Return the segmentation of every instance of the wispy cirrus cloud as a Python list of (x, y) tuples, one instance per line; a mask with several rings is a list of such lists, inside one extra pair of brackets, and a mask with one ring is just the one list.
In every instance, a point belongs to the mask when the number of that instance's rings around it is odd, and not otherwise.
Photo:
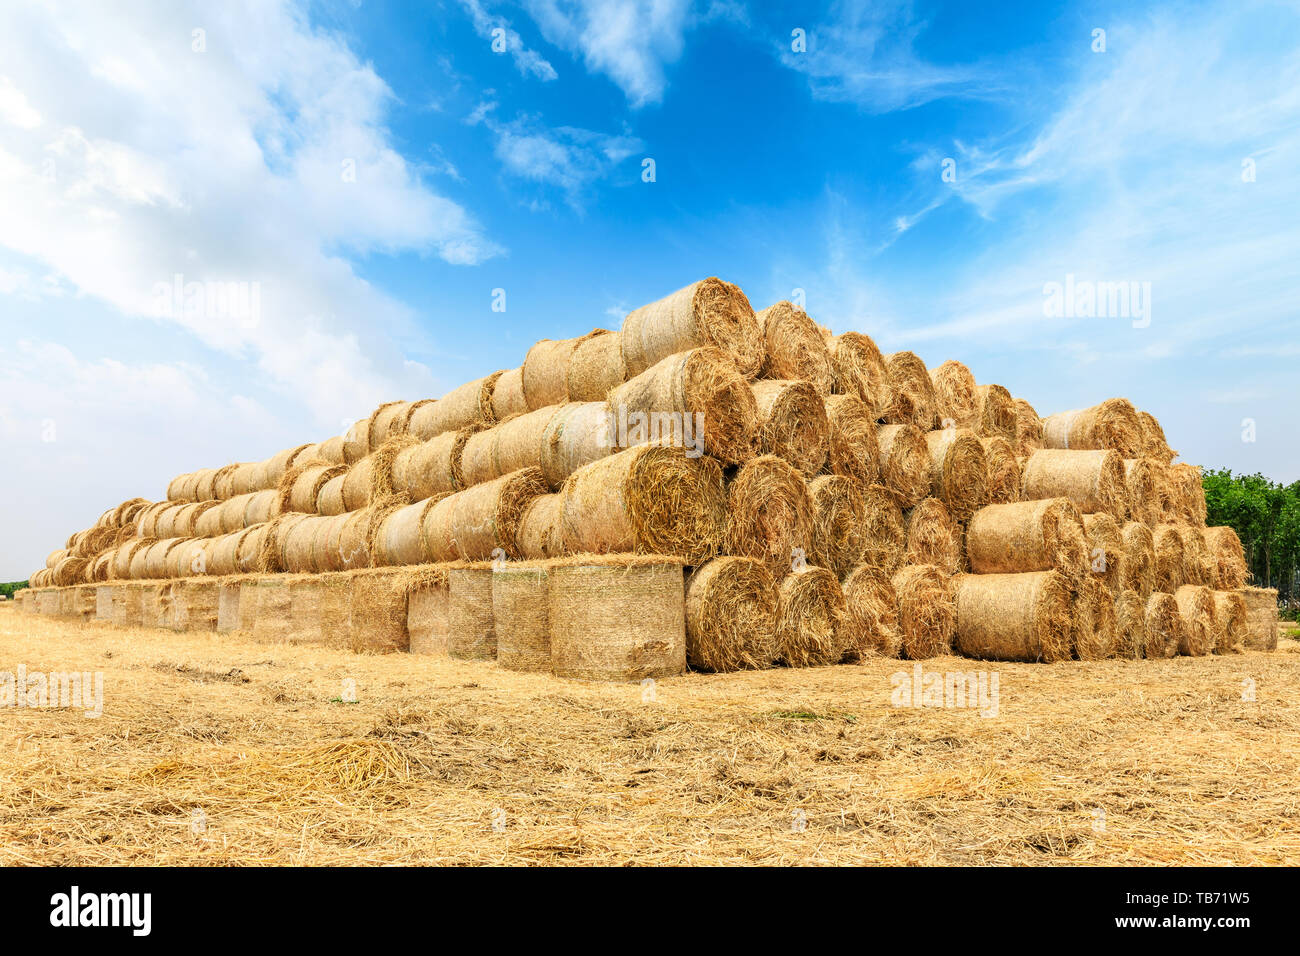
[(462, 6), (470, 16), (476, 31), (483, 38), (503, 44), (505, 52), (512, 57), (520, 73), (545, 81), (552, 81), (559, 77), (552, 64), (536, 51), (526, 46), (518, 32), (511, 27), (508, 21), (498, 15), (490, 14), (479, 0), (459, 0)]

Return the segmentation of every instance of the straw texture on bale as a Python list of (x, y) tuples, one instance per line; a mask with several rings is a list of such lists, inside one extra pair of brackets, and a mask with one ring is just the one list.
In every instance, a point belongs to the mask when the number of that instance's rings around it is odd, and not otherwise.
[(143, 627), (145, 590), (147, 586), (136, 582), (117, 586), (115, 590), (112, 623), (114, 627)]
[(1080, 661), (1108, 659), (1115, 656), (1117, 651), (1114, 597), (1111, 591), (1099, 577), (1090, 575), (1076, 584), (1072, 634), (1075, 654)]
[(868, 408), (874, 420), (878, 420), (885, 414), (891, 402), (892, 392), (885, 360), (872, 339), (863, 333), (848, 332), (841, 335), (826, 337), (834, 374), (834, 393), (857, 396)]
[(463, 384), (438, 400), (421, 406), (412, 414), (408, 429), (409, 433), (422, 440), (429, 440), (444, 432), (457, 430), (473, 425), (491, 425), (495, 420), (492, 404), (492, 396), (497, 380), (504, 373), (499, 371), (482, 378)]
[(1123, 458), (1138, 458), (1142, 448), (1142, 427), (1135, 408), (1127, 399), (1114, 398), (1092, 407), (1056, 413), (1043, 420), (1045, 447), (1049, 449), (1094, 450), (1114, 450)]
[(582, 341), (599, 333), (593, 332), (581, 337), (561, 340), (540, 340), (529, 349), (523, 365), (523, 389), (528, 408), (532, 410), (559, 404), (567, 400), (567, 384), (570, 361), (575, 350)]
[(938, 423), (935, 389), (924, 362), (911, 351), (899, 351), (886, 356), (885, 361), (890, 387), (890, 402), (883, 415), (884, 420), (891, 424), (914, 424), (924, 432), (933, 429)]
[(408, 629), (410, 653), (442, 657), (448, 656), (448, 646), (450, 631), (449, 587), (447, 583), (431, 583), (408, 590)]
[(256, 612), (251, 631), (254, 640), (263, 643), (279, 644), (288, 642), (288, 637), (293, 625), (292, 616), (292, 594), (288, 583), (283, 577), (269, 576), (258, 580), (253, 591)]
[(1213, 587), (1217, 574), (1217, 565), (1207, 543), (1203, 527), (1192, 525), (1181, 525), (1179, 530), (1183, 537), (1185, 552), (1185, 583), (1196, 584)]
[(540, 467), (545, 432), (550, 421), (560, 406), (545, 406), (471, 435), (464, 444), (460, 460), (462, 480), (467, 487), (483, 483), (527, 467)]
[(686, 670), (685, 587), (681, 563), (640, 561), (631, 563), (575, 561), (551, 564), (549, 572), (549, 606), (552, 662), (556, 676), (592, 680), (633, 681), (671, 676)]
[(1073, 580), (1087, 572), (1087, 543), (1082, 520), (1077, 508), (1066, 498), (1055, 498), (987, 506), (977, 511), (968, 524), (966, 536), (966, 552), (972, 571), (979, 573), (1005, 573), (1056, 570)]
[(1144, 656), (1153, 660), (1177, 656), (1182, 640), (1183, 625), (1178, 603), (1172, 594), (1156, 590), (1147, 598), (1144, 620), (1145, 645)]
[(462, 490), (467, 486), (462, 468), (464, 450), (468, 441), (478, 430), (480, 426), (471, 426), (463, 429), (445, 432), (434, 438), (399, 450), (393, 462), (392, 483), (395, 492), (405, 496), (413, 502)]
[(551, 669), (548, 584), (548, 570), (543, 567), (508, 564), (491, 572), (491, 597), (497, 661), (501, 667), (511, 670), (549, 673)]
[(803, 380), (811, 382), (821, 395), (830, 395), (834, 382), (834, 373), (829, 349), (817, 325), (804, 310), (787, 301), (781, 301), (757, 313), (756, 318), (764, 349), (762, 376), (771, 379)]
[(516, 543), (520, 556), (526, 560), (541, 560), (560, 557), (564, 552), (563, 527), (563, 515), (564, 499), (560, 493), (538, 495), (527, 504), (521, 515), (516, 533)]
[(776, 657), (777, 594), (772, 575), (761, 561), (744, 557), (718, 557), (710, 560), (695, 570), (686, 580), (685, 593), (686, 650), (688, 664), (695, 670), (722, 672), (768, 667)]
[(557, 490), (569, 476), (584, 466), (613, 454), (619, 423), (604, 400), (580, 403), (572, 403), (562, 406), (550, 420), (543, 436), (541, 466), (544, 479), (551, 490)]
[(776, 639), (776, 657), (781, 663), (796, 667), (838, 664), (844, 655), (844, 647), (841, 643), (840, 628), (845, 609), (845, 595), (835, 575), (827, 569), (808, 566), (784, 576), (778, 587)]
[(720, 465), (710, 457), (689, 458), (684, 449), (649, 445), (632, 448), (584, 466), (568, 478), (564, 486), (564, 540), (566, 552), (603, 554), (622, 553), (673, 555), (694, 566), (719, 552), (726, 529), (726, 498)]
[(407, 434), (401, 434), (387, 440), (349, 469), (344, 478), (342, 492), (344, 506), (347, 511), (357, 511), (380, 499), (400, 494), (394, 475), (398, 457), (403, 450), (419, 445), (419, 439)]
[(317, 504), (321, 488), (332, 478), (346, 474), (347, 470), (346, 466), (332, 465), (326, 462), (317, 461), (303, 466), (297, 466), (286, 473), (287, 484), (282, 488), (281, 510), (313, 514), (317, 513)]
[(1200, 468), (1186, 463), (1170, 465), (1166, 470), (1166, 477), (1174, 511), (1179, 521), (1203, 527), (1206, 525), (1207, 508)]
[(1099, 576), (1113, 592), (1117, 593), (1122, 589), (1124, 581), (1123, 566), (1125, 548), (1120, 525), (1109, 514), (1090, 514), (1082, 516), (1088, 544), (1090, 573)]
[(516, 537), (517, 528), (524, 509), (532, 499), (547, 492), (538, 468), (526, 468), (440, 499), (428, 510), (422, 526), (430, 557), (435, 561), (480, 561), (494, 558), (498, 549), (507, 557), (520, 558)]
[(903, 654), (910, 659), (921, 659), (950, 653), (957, 622), (956, 605), (947, 574), (933, 565), (908, 565), (896, 572), (891, 579), (899, 604), (899, 626)]
[(976, 381), (968, 367), (959, 361), (949, 360), (928, 371), (934, 388), (938, 421), (940, 428), (974, 428), (978, 420), (976, 404)]
[(1178, 653), (1187, 656), (1204, 656), (1212, 651), (1216, 643), (1218, 624), (1215, 614), (1215, 603), (1212, 591), (1205, 586), (1188, 584), (1180, 587), (1173, 593), (1178, 606), (1182, 625)]
[(929, 466), (929, 494), (943, 501), (952, 517), (960, 522), (966, 520), (987, 501), (988, 466), (983, 446), (973, 432), (966, 429), (946, 428), (925, 433)]
[(1212, 590), (1217, 625), (1216, 640), (1213, 652), (1217, 654), (1242, 653), (1249, 631), (1249, 619), (1246, 601), (1238, 591)]
[(250, 527), (268, 521), (281, 513), (279, 492), (274, 488), (253, 493), (249, 498), (242, 517), (242, 527)]
[(346, 633), (349, 648), (356, 653), (388, 653), (409, 650), (409, 638), (407, 627), (407, 592), (402, 572), (383, 569), (360, 571), (351, 576), (348, 599), (349, 611)]
[(497, 656), (497, 641), (494, 626), (493, 601), (493, 571), (487, 568), (453, 568), (448, 571), (449, 585), (448, 612), (448, 653), (451, 658), (465, 660), (491, 660)]
[(844, 582), (845, 608), (841, 622), (839, 640), (842, 646), (845, 660), (852, 662), (878, 657), (897, 658), (901, 650), (898, 599), (888, 573), (872, 567), (862, 566), (853, 571)]
[(1173, 594), (1186, 582), (1186, 549), (1183, 537), (1178, 527), (1174, 525), (1159, 525), (1152, 529), (1155, 558), (1155, 589)]
[(1134, 519), (1149, 525), (1159, 523), (1169, 511), (1165, 483), (1165, 467), (1155, 460), (1148, 458), (1124, 459), (1125, 481), (1129, 499), (1131, 514)]
[(758, 409), (748, 382), (735, 369), (724, 353), (715, 348), (699, 348), (667, 357), (609, 392), (608, 403), (612, 420), (617, 423), (621, 443), (626, 420), (627, 444), (670, 443), (684, 446), (702, 438), (704, 451), (728, 464), (741, 463), (754, 455)]
[(832, 473), (847, 477), (863, 487), (880, 481), (880, 451), (874, 417), (867, 405), (854, 395), (831, 395), (823, 399), (830, 428), (827, 467)]
[(883, 485), (875, 484), (865, 488), (862, 493), (864, 511), (862, 564), (889, 576), (902, 565), (907, 539), (905, 520), (891, 493)]
[(627, 380), (628, 372), (622, 350), (621, 333), (605, 330), (596, 330), (589, 336), (580, 341), (569, 359), (566, 388), (568, 400), (572, 402), (603, 402), (610, 390)]
[(490, 402), (493, 420), (500, 422), (529, 411), (529, 407), (525, 396), (523, 381), (524, 370), (523, 366), (503, 372), (494, 383)]
[(1239, 591), (1247, 607), (1248, 623), (1248, 632), (1245, 642), (1247, 647), (1259, 650), (1275, 650), (1277, 646), (1279, 615), (1277, 600), (1277, 590), (1273, 588), (1243, 587)]
[(334, 436), (318, 445), (317, 455), (320, 459), (334, 465), (343, 465), (347, 463), (344, 447), (344, 436)]
[(956, 623), (953, 642), (956, 650), (967, 657), (993, 660), (1054, 662), (1069, 659), (1071, 644), (1071, 593), (1069, 581), (1058, 572), (1050, 570), (1007, 574), (959, 574), (952, 581), (956, 612)]
[(759, 454), (776, 455), (788, 461), (809, 478), (819, 473), (825, 464), (829, 450), (830, 425), (822, 398), (811, 383), (803, 381), (781, 380), (762, 380), (751, 385), (757, 408), (757, 439)]
[(1250, 575), (1246, 563), (1243, 546), (1235, 530), (1230, 527), (1210, 527), (1205, 529), (1204, 535), (1208, 551), (1213, 563), (1214, 579), (1209, 583), (1219, 590), (1234, 590), (1244, 586)]
[(776, 575), (783, 575), (791, 566), (798, 552), (808, 555), (811, 548), (814, 530), (814, 509), (812, 496), (802, 475), (785, 460), (772, 455), (757, 458), (743, 466), (728, 484), (726, 516), (728, 522), (725, 549), (729, 554), (761, 560)]
[(1141, 429), (1141, 456), (1155, 459), (1166, 465), (1170, 464), (1177, 453), (1169, 447), (1164, 431), (1158, 420), (1150, 413), (1143, 411), (1138, 411), (1138, 417)]
[(1124, 554), (1122, 561), (1121, 588), (1135, 590), (1144, 602), (1156, 587), (1157, 566), (1154, 539), (1151, 529), (1141, 522), (1132, 521), (1125, 524), (1121, 530)]
[(1015, 401), (1005, 387), (993, 383), (976, 387), (976, 430), (981, 437), (1000, 437), (1010, 441), (1017, 441), (1019, 421)]
[(824, 475), (814, 479), (807, 485), (812, 507), (812, 531), (807, 558), (815, 565), (830, 569), (840, 580), (861, 563), (864, 545), (863, 528), (866, 518), (865, 507), (855, 481), (839, 475)]
[(1006, 439), (999, 437), (988, 437), (979, 439), (984, 452), (987, 467), (986, 474), (986, 503), (995, 504), (1013, 503), (1020, 500), (1022, 480), (1022, 469), (1014, 445)]
[(961, 568), (961, 528), (953, 519), (944, 503), (936, 498), (928, 498), (923, 500), (907, 514), (907, 545), (903, 563), (911, 565), (933, 565), (950, 574), (955, 573)]
[(1146, 648), (1145, 625), (1146, 604), (1136, 590), (1123, 589), (1115, 593), (1115, 627), (1117, 656), (1127, 659), (1140, 659), (1144, 657)]
[(763, 361), (762, 340), (752, 306), (739, 288), (716, 278), (709, 278), (686, 287), (664, 298), (634, 310), (625, 317), (621, 331), (622, 350), (629, 377), (637, 375), (668, 356), (700, 346), (716, 346), (729, 356), (742, 376), (750, 380), (758, 375)]
[(930, 493), (930, 457), (925, 433), (915, 426), (906, 424), (894, 424), (880, 427), (877, 432), (880, 460), (881, 482), (891, 493), (896, 504), (902, 509), (910, 509)]
[[(374, 560), (375, 566), (395, 566), (420, 564), (429, 561), (431, 557), (428, 542), (425, 536), (425, 521), (429, 512), (439, 499), (432, 498), (393, 510), (384, 518), (376, 538)], [(325, 567), (314, 570), (327, 570)]]
[(1122, 459), (1115, 451), (1101, 450), (1080, 451), (1072, 450), (1046, 449), (1034, 452), (1028, 459), (1024, 469), (1022, 495), (1025, 500), (1061, 497), (1070, 498), (1083, 513), (1106, 512), (1119, 521), (1127, 521), (1129, 514), (1128, 495)]

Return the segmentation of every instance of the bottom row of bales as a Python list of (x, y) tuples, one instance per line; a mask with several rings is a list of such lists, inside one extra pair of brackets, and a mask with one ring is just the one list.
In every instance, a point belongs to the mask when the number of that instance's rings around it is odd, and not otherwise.
[(627, 555), (488, 564), (449, 564), (317, 574), (203, 577), (24, 590), (16, 596), (19, 610), (116, 625), (202, 632), (244, 632), (260, 642), (323, 646), (369, 653), (407, 652), (466, 660), (497, 660), (502, 667), (579, 679), (632, 681), (677, 674), (689, 667), (711, 671), (850, 663), (874, 657), (927, 658), (949, 653), (990, 660), (1050, 661), (1192, 656), (1276, 647), (1276, 591), (1251, 588), (1228, 592), (1190, 584), (1143, 599), (1134, 591), (1113, 592), (1097, 575), (1075, 582), (1059, 571), (948, 575), (932, 565), (907, 565), (890, 576), (864, 566), (840, 582), (828, 570), (808, 566), (775, 581), (764, 563), (744, 557), (719, 557), (692, 571), (674, 558)]

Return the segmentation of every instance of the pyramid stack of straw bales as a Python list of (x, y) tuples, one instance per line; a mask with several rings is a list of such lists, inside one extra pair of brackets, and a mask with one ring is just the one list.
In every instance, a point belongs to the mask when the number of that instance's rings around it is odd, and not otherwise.
[[(1242, 592), (1248, 576), (1240, 542), (1230, 528), (1208, 528), (1198, 468), (1177, 463), (1157, 420), (1122, 398), (1041, 418), (1030, 403), (951, 360), (930, 369), (911, 351), (883, 354), (863, 332), (835, 335), (787, 301), (756, 312), (739, 287), (710, 277), (629, 313), (620, 328), (534, 344), (518, 366), (465, 383), (437, 400), (389, 401), (336, 437), (285, 449), (265, 460), (206, 468), (173, 478), (162, 502), (124, 501), (47, 558), (24, 608), (125, 624), (249, 632), (260, 639), (498, 660), (502, 666), (581, 678), (640, 680), (681, 671), (827, 665), (880, 656), (919, 658), (954, 652), (979, 659), (1044, 661), (1230, 652), (1251, 640), (1259, 602)], [(67, 601), (38, 600), (51, 588), (75, 591)]]

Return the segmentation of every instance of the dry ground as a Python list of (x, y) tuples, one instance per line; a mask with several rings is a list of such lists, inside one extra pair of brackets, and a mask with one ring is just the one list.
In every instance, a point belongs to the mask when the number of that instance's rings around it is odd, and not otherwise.
[[(891, 674), (912, 664), (878, 660), (860, 666), (688, 676), (659, 682), (650, 700), (640, 687), (592, 684), (504, 672), (494, 665), (262, 645), (239, 639), (66, 623), (0, 608), (0, 671), (103, 671), (104, 715), (92, 720), (77, 710), (0, 709), (0, 864), (756, 863), (767, 864), (1300, 864), (1300, 644), (1285, 639), (1277, 653), (1216, 658), (1047, 665), (984, 664), (950, 657), (923, 662), (927, 671), (990, 669), (999, 677), (999, 716), (986, 718), (969, 709), (906, 709), (890, 707)], [(358, 702), (345, 703), (347, 679), (355, 681)], [(1244, 679), (1254, 680), (1255, 701), (1243, 700)]]

